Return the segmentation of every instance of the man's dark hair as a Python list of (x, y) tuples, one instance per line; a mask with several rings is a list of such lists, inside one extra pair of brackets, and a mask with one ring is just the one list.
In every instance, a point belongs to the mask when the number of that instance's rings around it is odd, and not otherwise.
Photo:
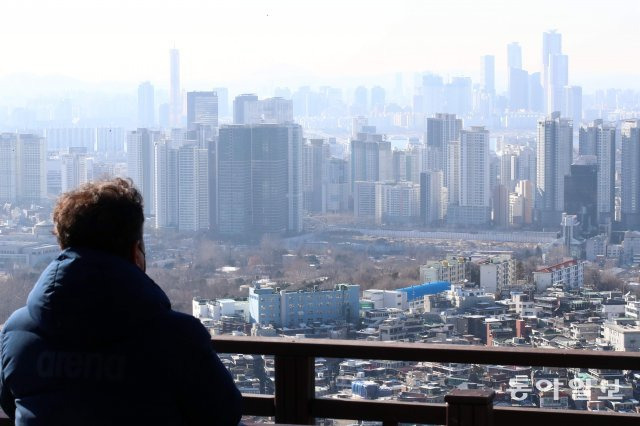
[(142, 230), (144, 219), (142, 196), (129, 179), (115, 178), (115, 179), (99, 181), (85, 184), (74, 190), (62, 194), (59, 198), (53, 211), (54, 232), (62, 249), (70, 247), (81, 247), (101, 250), (124, 257), (129, 258), (132, 245), (142, 239)]

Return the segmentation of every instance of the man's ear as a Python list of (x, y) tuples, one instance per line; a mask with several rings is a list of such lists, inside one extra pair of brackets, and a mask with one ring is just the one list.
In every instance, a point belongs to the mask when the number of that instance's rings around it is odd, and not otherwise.
[(142, 244), (140, 241), (136, 241), (131, 247), (130, 252), (130, 258), (133, 263), (137, 266), (144, 272), (146, 272), (146, 260), (144, 250), (141, 245)]

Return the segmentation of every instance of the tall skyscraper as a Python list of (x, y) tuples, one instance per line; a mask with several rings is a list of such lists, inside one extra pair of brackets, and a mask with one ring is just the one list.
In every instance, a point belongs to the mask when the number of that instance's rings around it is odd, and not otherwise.
[(509, 95), (509, 109), (513, 111), (522, 110), (527, 110), (529, 107), (529, 75), (527, 71), (517, 68), (509, 68), (509, 75), (508, 89)]
[(545, 119), (538, 122), (537, 149), (536, 197), (536, 209), (538, 213), (538, 220), (542, 226), (559, 226), (564, 206), (564, 186), (565, 176), (569, 175), (572, 161), (572, 136), (573, 130), (571, 121), (560, 117), (560, 112), (555, 112)]
[(248, 124), (255, 121), (255, 118), (258, 114), (257, 107), (258, 96), (254, 94), (243, 94), (235, 97), (233, 104), (233, 124)]
[(521, 47), (518, 42), (512, 42), (507, 45), (507, 63), (508, 69), (513, 68), (518, 69), (522, 69), (522, 51)]
[(422, 94), (423, 112), (428, 115), (432, 115), (437, 113), (443, 111), (444, 101), (444, 86), (442, 77), (434, 74), (427, 74), (422, 77)]
[(182, 95), (180, 81), (180, 63), (179, 50), (174, 48), (170, 50), (170, 77), (169, 110), (169, 121), (171, 127), (182, 127)]
[(495, 94), (495, 57), (492, 55), (484, 55), (481, 60), (482, 70), (482, 87), (484, 91), (490, 94)]
[(291, 100), (284, 99), (280, 97), (274, 97), (257, 101), (258, 121), (247, 123), (244, 124), (257, 124), (261, 123), (274, 124), (278, 124), (293, 123), (293, 104)]
[(627, 229), (631, 229), (636, 230), (640, 229), (640, 120), (633, 119), (622, 121), (621, 132), (622, 159), (621, 166), (621, 210), (622, 220)]
[(569, 84), (568, 75), (568, 56), (559, 54), (550, 56), (549, 71), (549, 83), (547, 94), (547, 104), (548, 112), (559, 111), (563, 110), (565, 103), (565, 87)]
[[(552, 83), (552, 79), (550, 77), (550, 67), (553, 56), (562, 54), (562, 36), (554, 30), (543, 33), (542, 64), (542, 83), (544, 91), (545, 102), (544, 103), (545, 107), (548, 108), (549, 100), (550, 87)], [(550, 113), (559, 110), (559, 108), (555, 110), (546, 111)]]
[(379, 86), (374, 86), (371, 90), (371, 110), (378, 112), (384, 112), (386, 93), (385, 89)]
[(218, 98), (218, 113), (219, 117), (226, 117), (230, 116), (229, 105), (229, 100), (228, 89), (224, 87), (217, 87), (212, 90), (217, 94)]
[(187, 125), (188, 129), (193, 129), (196, 125), (207, 126), (212, 129), (218, 126), (218, 97), (215, 91), (210, 91), (206, 92), (198, 91), (187, 92)]
[(363, 86), (360, 86), (355, 89), (354, 93), (354, 97), (352, 107), (352, 115), (367, 115), (369, 109), (368, 106), (368, 92), (367, 88)]
[(578, 86), (565, 86), (564, 88), (562, 114), (563, 115), (572, 119), (574, 127), (579, 127), (582, 119), (582, 87)]
[(222, 235), (239, 239), (252, 239), (268, 233), (298, 232), (302, 230), (302, 128), (295, 124), (280, 125), (268, 124), (258, 125), (227, 125), (220, 128), (217, 148), (218, 222), (218, 230)]
[(528, 93), (529, 103), (529, 110), (536, 112), (543, 112), (545, 108), (544, 99), (544, 92), (543, 87), (541, 83), (541, 74), (538, 72), (529, 74), (529, 89)]
[(155, 112), (154, 89), (153, 85), (148, 81), (141, 83), (138, 87), (138, 128), (149, 128), (155, 126)]

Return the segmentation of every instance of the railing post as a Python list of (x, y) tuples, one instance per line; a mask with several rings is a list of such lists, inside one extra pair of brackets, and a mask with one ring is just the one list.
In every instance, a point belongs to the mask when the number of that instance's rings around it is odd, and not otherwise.
[(496, 393), (492, 390), (478, 390), (472, 389), (468, 390), (456, 389), (444, 397), (447, 404), (447, 426), (489, 426), (493, 425), (493, 400)]
[(315, 357), (275, 355), (274, 359), (275, 367), (275, 401), (276, 423), (297, 424), (313, 424), (314, 420), (310, 414), (311, 401), (315, 396)]

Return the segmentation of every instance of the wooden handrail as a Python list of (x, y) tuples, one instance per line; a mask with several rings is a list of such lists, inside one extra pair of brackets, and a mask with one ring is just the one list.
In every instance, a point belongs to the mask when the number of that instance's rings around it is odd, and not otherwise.
[(628, 370), (640, 369), (640, 352), (625, 352), (545, 349), (535, 348), (490, 347), (457, 345), (391, 342), (376, 342), (351, 340), (308, 339), (234, 336), (222, 335), (212, 339), (214, 349), (221, 353), (233, 353), (314, 357), (417, 361), (530, 366), (589, 368)]
[(275, 356), (276, 391), (274, 396), (254, 395), (243, 395), (246, 415), (275, 416), (277, 423), (312, 424), (314, 418), (334, 418), (382, 421), (384, 425), (396, 425), (400, 422), (441, 424), (500, 425), (580, 424), (581, 426), (636, 425), (640, 420), (639, 415), (606, 412), (596, 413), (574, 410), (549, 410), (533, 408), (495, 407), (490, 403), (493, 393), (475, 395), (473, 391), (447, 395), (448, 404), (426, 404), (395, 401), (375, 401), (316, 398), (310, 380), (314, 373), (313, 357), (414, 361), (449, 362), (476, 364), (489, 364), (634, 370), (640, 367), (640, 353), (520, 348), (505, 348), (435, 344), (314, 339), (252, 337), (223, 335), (212, 338), (212, 345), (217, 352)]

